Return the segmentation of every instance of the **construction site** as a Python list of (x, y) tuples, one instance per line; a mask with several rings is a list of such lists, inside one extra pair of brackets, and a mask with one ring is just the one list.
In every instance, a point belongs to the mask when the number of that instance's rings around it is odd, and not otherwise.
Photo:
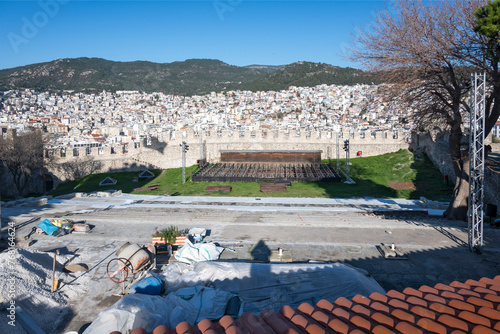
[[(320, 199), (148, 196), (122, 194), (118, 191), (91, 193), (75, 193), (63, 197), (7, 202), (2, 208), (2, 232), (5, 238), (14, 231), (15, 248), (4, 243), (6, 250), (0, 254), (2, 287), (2, 319), (0, 333), (143, 333), (147, 332), (162, 333), (281, 333), (288, 327), (299, 333), (318, 327), (324, 332), (348, 332), (355, 329), (370, 333), (383, 329), (395, 332), (425, 332), (437, 328), (454, 328), (453, 318), (465, 332), (485, 327), (495, 331), (497, 322), (493, 317), (499, 305), (497, 274), (500, 268), (500, 231), (492, 225), (485, 225), (482, 255), (471, 253), (467, 245), (468, 231), (467, 222), (440, 219), (445, 203), (417, 200), (363, 198), (357, 199)], [(174, 246), (172, 255), (163, 247), (154, 248), (154, 232), (173, 225), (182, 230), (202, 229), (203, 234), (187, 236), (192, 241)], [(121, 251), (127, 243), (142, 250), (152, 250), (155, 254), (144, 268), (131, 268)], [(55, 235), (33, 232), (44, 219), (51, 221), (62, 220), (88, 227)], [(217, 258), (189, 263), (182, 262), (177, 254), (185, 247), (201, 249), (200, 245), (217, 252)], [(139, 292), (140, 278), (161, 281), (162, 288), (151, 295)], [(191, 292), (192, 305), (171, 303), (184, 297)], [(207, 306), (196, 308), (196, 302), (206, 302), (211, 299), (208, 313)], [(14, 296), (15, 306), (11, 308), (9, 296)]]

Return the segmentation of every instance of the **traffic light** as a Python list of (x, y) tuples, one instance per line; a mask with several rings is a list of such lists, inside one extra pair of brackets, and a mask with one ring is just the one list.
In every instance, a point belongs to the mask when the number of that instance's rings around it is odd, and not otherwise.
[(187, 144), (184, 140), (181, 145), (180, 143), (180, 145), (182, 148), (183, 152), (187, 152), (189, 149), (189, 145), (187, 145)]
[(350, 150), (349, 149), (349, 141), (348, 139), (344, 141), (344, 144), (343, 149), (346, 151)]

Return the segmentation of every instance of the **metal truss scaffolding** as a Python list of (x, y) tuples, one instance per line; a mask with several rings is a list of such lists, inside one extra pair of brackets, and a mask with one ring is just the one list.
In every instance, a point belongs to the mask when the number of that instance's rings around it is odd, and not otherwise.
[(471, 75), (471, 107), (470, 122), (469, 157), (469, 203), (468, 226), (469, 231), (468, 238), (468, 242), (471, 252), (480, 252), (483, 245), (483, 199), (484, 193), (483, 189), (484, 177), (484, 140), (485, 118), (486, 73), (480, 74)]

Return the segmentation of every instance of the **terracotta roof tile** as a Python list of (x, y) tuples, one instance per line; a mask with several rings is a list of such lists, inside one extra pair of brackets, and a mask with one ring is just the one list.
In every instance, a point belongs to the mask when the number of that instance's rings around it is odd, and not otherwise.
[(471, 304), (464, 302), (460, 300), (451, 300), (448, 305), (449, 306), (454, 308), (458, 310), (467, 310), (473, 312), (475, 311), (475, 307)]
[[(335, 333), (358, 334), (365, 333), (388, 334), (398, 333), (411, 334), (435, 333), (454, 334), (462, 333), (487, 334), (500, 332), (500, 275), (493, 278), (482, 278), (478, 280), (468, 280), (464, 283), (455, 281), (447, 285), (441, 283), (431, 287), (424, 285), (418, 289), (407, 288), (400, 292), (392, 290), (385, 295), (373, 293), (368, 297), (357, 295), (350, 300), (342, 296), (333, 302), (323, 299), (314, 305), (303, 303), (296, 309), (286, 305), (277, 313), (269, 309), (263, 310), (258, 316), (245, 312), (238, 320), (226, 315), (216, 323), (206, 319), (191, 327), (187, 322), (180, 323), (175, 329), (169, 329), (165, 326), (157, 326), (152, 334), (270, 334)], [(144, 329), (138, 328), (131, 332), (137, 334), (147, 333)]]
[(495, 310), (491, 308), (483, 307), (481, 307), (478, 311), (477, 313), (495, 321), (500, 321), (500, 311)]
[(446, 327), (443, 325), (433, 320), (426, 318), (421, 318), (417, 323), (418, 326), (429, 332), (436, 333), (442, 333), (446, 334), (448, 332)]
[(456, 310), (446, 305), (445, 305), (438, 303), (432, 303), (429, 307), (429, 309), (441, 314), (449, 314), (453, 316), (455, 316), (457, 312), (456, 311)]
[(399, 322), (396, 327), (395, 329), (402, 333), (409, 334), (423, 334), (423, 331), (416, 327), (408, 323), (404, 322)]
[(446, 326), (446, 327), (459, 329), (464, 331), (467, 332), (469, 331), (469, 326), (466, 321), (464, 321), (456, 317), (453, 317), (447, 314), (443, 314), (445, 315), (441, 315), (438, 319), (438, 322)]
[(422, 285), (418, 290), (424, 293), (430, 294), (429, 293), (436, 295), (440, 294), (439, 293), (439, 290), (435, 288), (430, 287), (426, 285)]
[(467, 297), (467, 302), (476, 306), (483, 307), (494, 308), (494, 306), (492, 302), (485, 299), (480, 298), (476, 297), (469, 297), (468, 299)]
[(153, 334), (169, 334), (174, 333), (168, 327), (164, 325), (159, 325), (161, 326), (158, 326), (154, 329)]
[(415, 306), (411, 308), (410, 312), (416, 314), (420, 317), (434, 319), (432, 320), (436, 319), (436, 313), (427, 308), (419, 306)]
[(474, 327), (471, 333), (474, 334), (498, 334), (498, 332), (489, 328), (487, 328), (483, 326), (479, 325)]

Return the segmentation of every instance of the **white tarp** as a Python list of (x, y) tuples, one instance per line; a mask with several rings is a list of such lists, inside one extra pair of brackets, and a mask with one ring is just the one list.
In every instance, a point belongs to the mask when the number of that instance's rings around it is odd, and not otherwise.
[(368, 296), (373, 292), (386, 293), (382, 288), (366, 271), (342, 264), (311, 263), (299, 264), (276, 264), (204, 261), (193, 264), (175, 263), (168, 265), (158, 277), (165, 282), (167, 296), (156, 296), (136, 294), (126, 296), (110, 308), (100, 313), (84, 334), (107, 333), (117, 330), (125, 333), (140, 326), (150, 331), (162, 323), (173, 329), (181, 321), (187, 321), (193, 325), (205, 318), (218, 319), (224, 315), (230, 299), (236, 294), (242, 303), (237, 303), (235, 314), (241, 315), (244, 311), (258, 314), (267, 307), (277, 313), (283, 305), (290, 305), (293, 309), (305, 302), (315, 305), (321, 298), (333, 302), (339, 297), (351, 298), (357, 294)]
[(141, 327), (149, 331), (153, 331), (156, 326), (165, 325), (171, 328), (175, 328), (179, 323), (186, 321), (193, 325), (204, 319), (209, 319), (213, 320), (218, 319), (225, 315), (227, 305), (233, 294), (217, 289), (200, 286), (181, 289), (174, 293), (171, 293), (166, 296), (157, 296), (138, 294), (127, 295), (105, 311), (100, 312), (98, 316), (85, 331), (84, 334), (95, 334), (110, 333), (114, 331), (120, 331), (123, 333), (128, 333), (136, 328)]
[(244, 304), (243, 311), (258, 314), (264, 309), (269, 308), (276, 312), (285, 304), (295, 308), (305, 301), (313, 305), (321, 299), (326, 299), (332, 302), (342, 296), (350, 299), (357, 294), (368, 296), (373, 292), (386, 293), (383, 289), (366, 271), (343, 264), (310, 263), (298, 264), (274, 264), (230, 262), (200, 262), (193, 265), (178, 263), (169, 264), (159, 277), (166, 282), (167, 292), (172, 292), (184, 287), (195, 286), (211, 286), (238, 295)]
[(224, 247), (219, 247), (212, 243), (201, 243), (195, 244), (191, 243), (187, 238), (185, 244), (182, 248), (175, 253), (175, 257), (177, 261), (189, 264), (202, 261), (210, 261), (217, 260), (222, 252), (224, 251)]

